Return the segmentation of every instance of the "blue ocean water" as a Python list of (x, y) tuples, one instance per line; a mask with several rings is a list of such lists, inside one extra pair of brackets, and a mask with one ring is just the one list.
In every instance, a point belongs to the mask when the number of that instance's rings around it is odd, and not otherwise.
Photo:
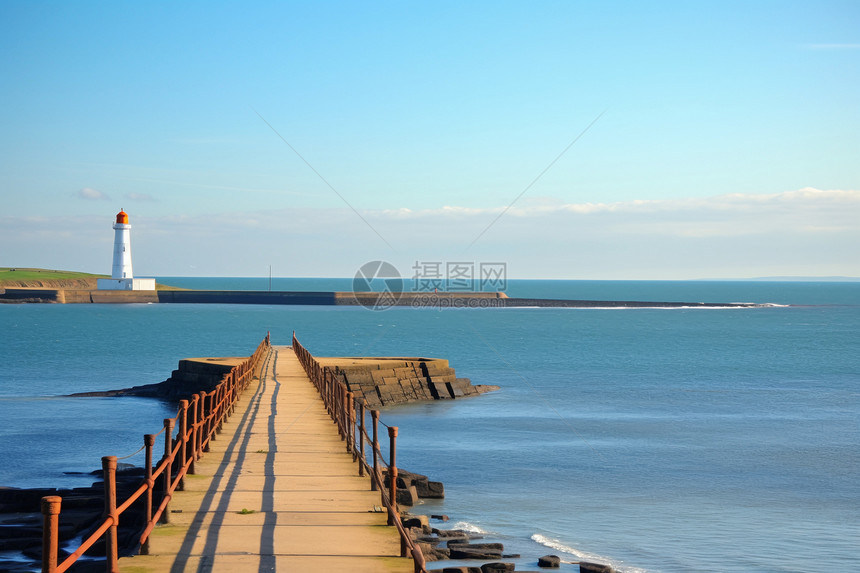
[[(382, 415), (387, 423), (399, 426), (398, 465), (445, 482), (447, 498), (421, 508), (505, 541), (507, 550), (525, 556), (518, 568), (534, 568), (533, 557), (553, 552), (572, 562), (582, 557), (611, 562), (624, 571), (749, 571), (854, 570), (860, 565), (860, 374), (860, 284), (780, 282), (509, 281), (508, 295), (530, 297), (739, 302), (750, 301), (794, 305), (754, 309), (390, 309), (382, 312), (357, 308), (217, 305), (0, 305), (0, 416), (0, 486), (68, 486), (87, 479), (63, 473), (98, 468), (100, 455), (127, 455), (139, 448), (144, 433), (156, 432), (174, 408), (152, 399), (71, 399), (58, 395), (162, 381), (183, 357), (249, 354), (269, 330), (275, 344), (288, 344), (293, 329), (312, 352), (321, 355), (418, 355), (443, 357), (475, 384), (498, 384), (502, 390), (478, 398), (389, 408)], [(194, 288), (267, 290), (268, 279), (163, 279), (159, 281)], [(274, 290), (349, 290), (350, 279), (273, 279)]]

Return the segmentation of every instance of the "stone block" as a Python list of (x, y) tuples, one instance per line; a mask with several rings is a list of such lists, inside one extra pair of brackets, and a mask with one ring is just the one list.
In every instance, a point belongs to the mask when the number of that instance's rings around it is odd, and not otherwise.
[(428, 387), (432, 394), (434, 399), (450, 399), (451, 397), (447, 387), (444, 383), (438, 384), (434, 381), (432, 382), (428, 382)]
[(404, 489), (398, 488), (396, 494), (397, 504), (404, 506), (414, 506), (417, 502), (418, 498), (414, 490), (414, 486)]
[(449, 381), (446, 385), (448, 391), (453, 398), (460, 398), (465, 396), (465, 393), (461, 387)]
[(501, 551), (497, 551), (486, 549), (470, 547), (469, 545), (456, 545), (454, 546), (449, 546), (450, 558), (453, 559), (473, 559), (477, 560), (500, 559), (502, 554)]
[(482, 573), (503, 573), (510, 572), (515, 570), (515, 564), (506, 562), (494, 562), (492, 563), (487, 563), (481, 566)]
[(615, 573), (615, 569), (609, 565), (586, 562), (579, 562), (580, 573)]
[(423, 515), (413, 515), (415, 516), (403, 517), (402, 522), (405, 528), (414, 528), (412, 527), (422, 528), (422, 532), (424, 527), (429, 527), (429, 520), (427, 516)]

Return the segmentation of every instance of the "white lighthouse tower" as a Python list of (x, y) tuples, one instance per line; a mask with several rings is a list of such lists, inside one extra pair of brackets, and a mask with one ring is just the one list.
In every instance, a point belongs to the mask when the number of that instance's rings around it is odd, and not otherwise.
[(115, 232), (114, 240), (113, 261), (111, 279), (98, 279), (98, 290), (155, 290), (155, 279), (133, 279), (130, 239), (130, 226), (128, 214), (121, 210), (116, 217), (116, 222), (112, 225)]

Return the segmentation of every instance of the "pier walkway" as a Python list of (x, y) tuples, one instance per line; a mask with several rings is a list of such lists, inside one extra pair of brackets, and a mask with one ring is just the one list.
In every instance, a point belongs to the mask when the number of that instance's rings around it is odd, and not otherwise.
[(149, 554), (119, 559), (119, 570), (126, 573), (203, 571), (224, 572), (248, 571), (331, 572), (413, 572), (413, 560), (402, 557), (398, 529), (386, 525), (387, 517), (380, 505), (379, 493), (370, 491), (370, 479), (358, 476), (357, 466), (341, 439), (319, 396), (291, 347), (276, 346), (271, 353), (257, 386), (251, 386), (237, 402), (236, 414), (228, 420), (207, 453), (196, 462), (195, 473), (186, 475), (184, 491), (176, 493), (170, 503), (169, 524), (160, 525), (151, 533)]

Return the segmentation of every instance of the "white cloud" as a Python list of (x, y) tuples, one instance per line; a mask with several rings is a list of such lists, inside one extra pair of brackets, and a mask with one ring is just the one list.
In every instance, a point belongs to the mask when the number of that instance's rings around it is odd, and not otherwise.
[(125, 194), (125, 198), (126, 198), (132, 201), (141, 202), (154, 202), (155, 198), (148, 194), (140, 193), (130, 192)]
[[(272, 264), (284, 276), (350, 276), (367, 260), (387, 259), (407, 273), (415, 261), (503, 261), (509, 264), (509, 276), (559, 278), (688, 278), (725, 276), (812, 275), (860, 276), (856, 247), (860, 242), (860, 191), (806, 189), (763, 195), (735, 193), (709, 197), (600, 203), (557, 204), (552, 201), (527, 202), (503, 215), (470, 249), (469, 244), (505, 209), (501, 206), (482, 208), (451, 206), (434, 209), (362, 210), (361, 215), (373, 229), (348, 208), (299, 208), (233, 213), (135, 217), (133, 235), (136, 271), (150, 275), (257, 276)], [(101, 271), (109, 264), (109, 247), (113, 234), (102, 218), (28, 218), (0, 217), (0, 245), (19, 258), (9, 264)], [(374, 230), (394, 246), (393, 250), (378, 238)]]
[(88, 188), (83, 188), (78, 191), (77, 196), (80, 198), (88, 200), (108, 200), (110, 196), (100, 191), (86, 187)]
[[(636, 200), (608, 203), (584, 203), (568, 204), (543, 201), (537, 204), (510, 207), (504, 216), (535, 217), (565, 213), (581, 215), (604, 213), (627, 214), (673, 214), (684, 213), (696, 215), (721, 213), (725, 215), (791, 209), (836, 210), (860, 208), (860, 190), (821, 190), (807, 187), (799, 190), (772, 194), (754, 194), (734, 193), (711, 197), (656, 200)], [(477, 208), (453, 206), (445, 206), (438, 209), (410, 210), (405, 208), (390, 210), (364, 211), (371, 216), (385, 218), (389, 217), (401, 219), (406, 218), (484, 216), (496, 216), (505, 210), (504, 206)]]

